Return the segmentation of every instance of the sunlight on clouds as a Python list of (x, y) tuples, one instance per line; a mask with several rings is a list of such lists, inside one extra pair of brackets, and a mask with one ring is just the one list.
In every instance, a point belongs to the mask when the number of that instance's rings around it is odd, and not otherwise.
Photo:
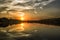
[(25, 3), (31, 1), (29, 0), (14, 0), (13, 2), (21, 3)]
[[(15, 8), (20, 8), (20, 9), (35, 9), (38, 6), (38, 7), (42, 7), (56, 0), (48, 0), (48, 1), (43, 1), (43, 0), (15, 0), (11, 2), (10, 6), (15, 7)], [(20, 6), (12, 6), (19, 3), (25, 6), (21, 6), (21, 5)], [(28, 3), (32, 4), (32, 5), (28, 5)], [(23, 4), (24, 2), (25, 4)], [(41, 6), (39, 6), (40, 4)], [(29, 3), (32, 2), (32, 3)], [(29, 2), (27, 3), (27, 2)]]
[(22, 12), (18, 12), (18, 15), (22, 17), (23, 16), (26, 14)]
[[(27, 10), (31, 9), (35, 9), (39, 8), (39, 9), (43, 8), (43, 7), (52, 2), (56, 0), (11, 0), (7, 1), (9, 0), (4, 0), (4, 2), (2, 1), (4, 4), (1, 4), (0, 2), (0, 7), (7, 7), (6, 11), (7, 10), (12, 10), (12, 9), (16, 10), (20, 10), (20, 11), (24, 10), (28, 9)], [(5, 2), (6, 2), (6, 3), (5, 4)], [(20, 5), (17, 5), (18, 4)], [(41, 8), (40, 8), (40, 7), (41, 7)]]

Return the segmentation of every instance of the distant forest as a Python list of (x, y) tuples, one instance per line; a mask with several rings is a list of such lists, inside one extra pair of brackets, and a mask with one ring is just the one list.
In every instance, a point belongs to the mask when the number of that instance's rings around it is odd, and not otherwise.
[(0, 27), (6, 27), (10, 25), (23, 23), (37, 23), (42, 24), (51, 25), (60, 26), (60, 18), (54, 18), (41, 20), (32, 20), (24, 21), (13, 19), (1, 18), (0, 19)]

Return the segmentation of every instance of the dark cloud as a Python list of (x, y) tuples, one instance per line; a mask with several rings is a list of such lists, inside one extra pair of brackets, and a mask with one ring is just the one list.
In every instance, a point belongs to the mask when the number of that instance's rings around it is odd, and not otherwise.
[(5, 0), (0, 0), (0, 4), (2, 4), (6, 3)]
[(7, 11), (5, 10), (9, 7), (0, 7), (0, 12), (5, 11)]
[(10, 0), (0, 0), (0, 4), (4, 4), (9, 3), (12, 1)]

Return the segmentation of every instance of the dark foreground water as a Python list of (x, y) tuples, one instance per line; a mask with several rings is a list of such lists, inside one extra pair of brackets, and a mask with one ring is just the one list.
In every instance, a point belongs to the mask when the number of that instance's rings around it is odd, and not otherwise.
[[(22, 24), (12, 25), (12, 26), (9, 26), (7, 28), (0, 28), (0, 40), (60, 40), (60, 26), (46, 25), (45, 24), (38, 24), (38, 23), (21, 23)], [(20, 27), (23, 27), (23, 29), (20, 28)], [(24, 30), (23, 30), (24, 29)]]

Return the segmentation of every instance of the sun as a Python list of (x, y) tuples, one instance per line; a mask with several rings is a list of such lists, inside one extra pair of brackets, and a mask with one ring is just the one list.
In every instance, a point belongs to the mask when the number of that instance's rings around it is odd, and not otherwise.
[(25, 19), (25, 17), (24, 19), (25, 13), (21, 12), (18, 12), (18, 14), (20, 18), (18, 18), (22, 21)]
[(23, 21), (24, 19), (24, 17), (19, 18)]

